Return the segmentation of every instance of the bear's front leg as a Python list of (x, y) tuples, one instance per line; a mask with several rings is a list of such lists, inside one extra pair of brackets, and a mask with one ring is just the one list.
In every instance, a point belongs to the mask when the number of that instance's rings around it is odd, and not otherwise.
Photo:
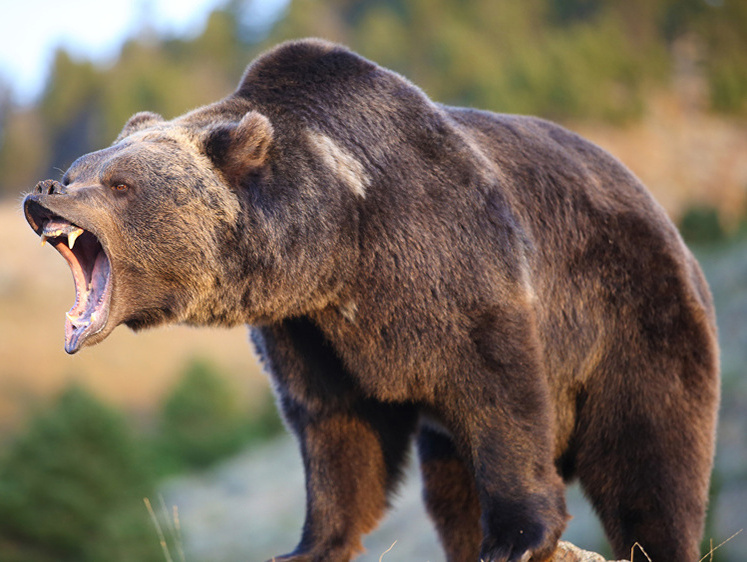
[(411, 408), (361, 402), (349, 410), (312, 415), (297, 403), (291, 404), (285, 399), (285, 413), (299, 439), (305, 469), (307, 498), (306, 517), (301, 540), (294, 552), (274, 560), (290, 562), (345, 562), (364, 550), (360, 538), (375, 527), (387, 507), (387, 496), (396, 483), (415, 422), (415, 415)]
[[(464, 506), (460, 503), (437, 501), (450, 483), (437, 474), (425, 480), (425, 495), (431, 516), (435, 521), (450, 562), (519, 562), (529, 552), (531, 562), (543, 562), (551, 556), (565, 527), (567, 519), (564, 495), (564, 486), (546, 450), (529, 435), (521, 436), (516, 433), (525, 429), (500, 423), (501, 414), (487, 404), (476, 401), (471, 408), (475, 415), (467, 415), (455, 438), (462, 452), (458, 457), (470, 459), (464, 464), (471, 467), (479, 506), (479, 522), (468, 505)], [(480, 526), (480, 530), (464, 529), (471, 523)], [(424, 465), (424, 474), (429, 475), (428, 466)], [(475, 553), (465, 558), (467, 552)]]
[(272, 374), (285, 419), (299, 441), (305, 471), (307, 504), (305, 522), (300, 543), (291, 554), (275, 559), (287, 562), (345, 562), (362, 550), (361, 537), (375, 526), (386, 508), (388, 495), (397, 484), (417, 419), (417, 412), (412, 405), (386, 404), (362, 397), (358, 386), (316, 327), (308, 320), (298, 318), (276, 325), (253, 329), (253, 339), (259, 353)]
[(481, 511), (482, 541), (479, 560), (486, 562), (518, 562), (527, 552), (531, 552), (531, 562), (541, 562), (550, 557), (567, 522), (563, 483), (556, 471), (548, 450), (535, 439), (541, 440), (537, 433), (512, 423), (504, 424), (479, 413), (470, 428), (469, 443), (475, 475), (475, 480)]
[(463, 365), (467, 371), (457, 384), (451, 384), (441, 405), (443, 420), (452, 431), (455, 445), (472, 470), (481, 512), (482, 541), (479, 559), (485, 562), (518, 562), (529, 551), (533, 562), (543, 561), (551, 556), (567, 521), (563, 483), (555, 467), (553, 455), (555, 434), (553, 409), (546, 378), (541, 368), (539, 347), (530, 312), (491, 310), (478, 321), (471, 337), (474, 352)]

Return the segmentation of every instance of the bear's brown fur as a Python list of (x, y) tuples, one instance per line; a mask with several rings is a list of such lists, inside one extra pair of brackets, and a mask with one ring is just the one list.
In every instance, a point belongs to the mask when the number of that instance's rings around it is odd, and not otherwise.
[[(48, 237), (74, 268), (78, 298), (66, 321), (66, 350), (100, 342), (121, 322), (135, 329), (170, 322), (204, 325), (251, 324), (254, 341), (272, 377), (285, 418), (298, 439), (306, 471), (307, 511), (301, 541), (286, 561), (345, 561), (361, 550), (361, 535), (376, 526), (400, 477), (410, 442), (415, 435), (424, 479), (424, 498), (450, 561), (518, 561), (528, 551), (535, 562), (550, 557), (567, 522), (563, 482), (577, 477), (599, 514), (618, 558), (639, 542), (654, 561), (696, 561), (706, 506), (718, 399), (718, 357), (713, 306), (703, 275), (670, 221), (638, 180), (612, 156), (567, 130), (539, 119), (437, 105), (403, 78), (331, 43), (308, 40), (284, 44), (252, 62), (235, 94), (168, 122), (149, 112), (134, 116), (112, 147), (80, 157), (59, 181), (45, 180), (24, 201), (26, 216), (37, 233)], [(73, 251), (65, 242), (78, 235)]]

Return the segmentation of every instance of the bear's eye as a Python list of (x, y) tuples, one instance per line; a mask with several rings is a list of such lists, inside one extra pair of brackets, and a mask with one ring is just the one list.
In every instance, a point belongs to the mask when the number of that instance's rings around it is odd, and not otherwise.
[(112, 190), (119, 192), (123, 192), (127, 191), (129, 188), (128, 184), (122, 183), (116, 183), (111, 186)]

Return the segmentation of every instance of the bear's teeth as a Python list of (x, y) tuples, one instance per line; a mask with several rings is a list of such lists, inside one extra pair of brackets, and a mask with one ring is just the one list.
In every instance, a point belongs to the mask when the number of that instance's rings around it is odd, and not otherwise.
[(79, 227), (74, 227), (68, 234), (68, 246), (72, 251), (76, 239), (85, 231)]
[(40, 237), (42, 246), (45, 245), (48, 239), (67, 235), (67, 241), (68, 247), (72, 250), (78, 237), (85, 232), (82, 228), (69, 224), (68, 224), (63, 227), (49, 225), (45, 225), (44, 229)]
[(78, 328), (90, 325), (91, 320), (82, 320), (78, 317), (71, 316), (69, 312), (66, 312), (66, 317), (71, 323), (75, 328)]

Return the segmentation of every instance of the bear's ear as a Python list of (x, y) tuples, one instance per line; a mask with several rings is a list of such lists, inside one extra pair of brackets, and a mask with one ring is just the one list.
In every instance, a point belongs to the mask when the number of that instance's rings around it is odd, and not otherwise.
[(230, 180), (239, 180), (251, 171), (259, 169), (265, 164), (273, 139), (274, 131), (272, 125), (267, 117), (256, 111), (250, 111), (244, 115), (239, 123), (221, 125), (211, 130), (206, 141), (206, 153)]
[(144, 111), (135, 114), (129, 119), (116, 139), (115, 143), (140, 130), (144, 129), (164, 120), (163, 117), (156, 113)]

